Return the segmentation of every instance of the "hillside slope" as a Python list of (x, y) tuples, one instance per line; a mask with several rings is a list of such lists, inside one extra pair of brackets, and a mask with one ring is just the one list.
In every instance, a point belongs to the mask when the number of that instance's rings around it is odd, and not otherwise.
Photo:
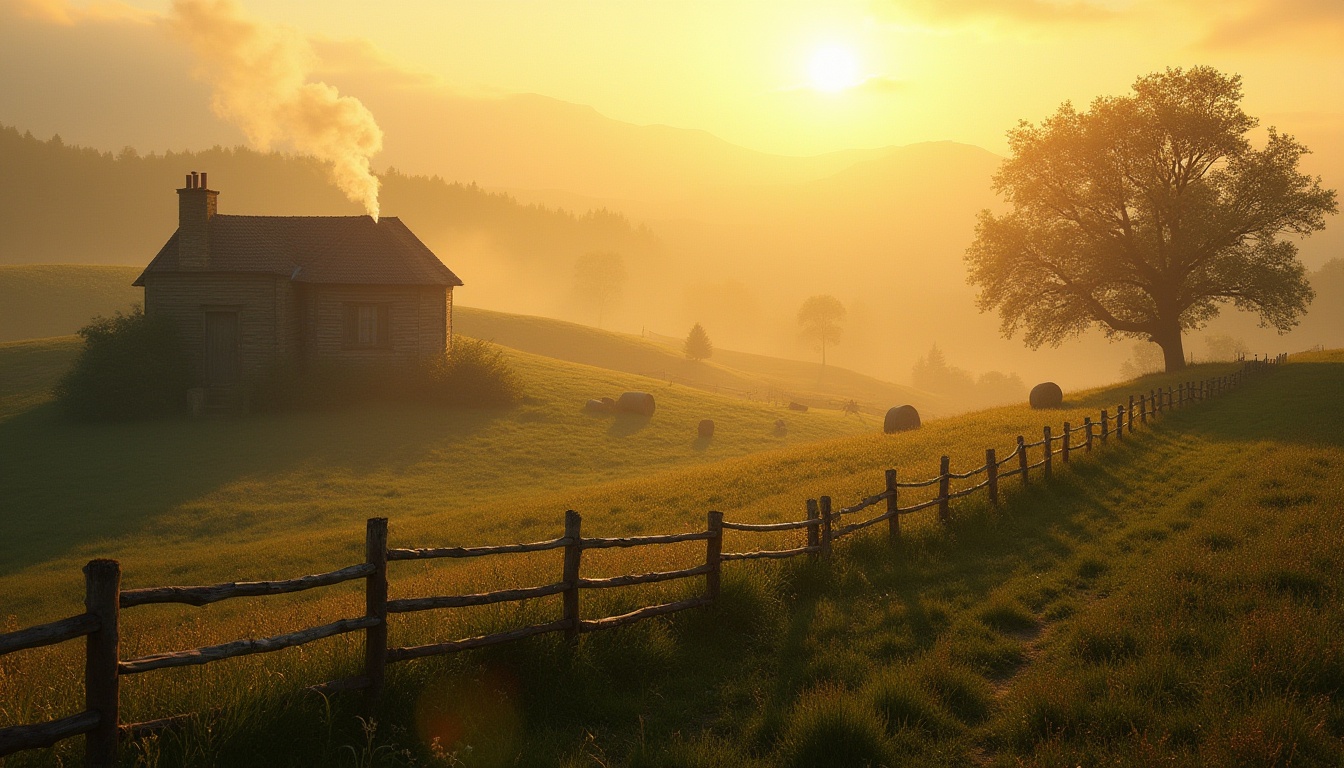
[(911, 404), (928, 416), (948, 412), (948, 406), (937, 396), (833, 366), (719, 349), (706, 361), (687, 360), (675, 341), (652, 333), (648, 339), (562, 321), (459, 306), (454, 308), (454, 329), (470, 337), (485, 339), (528, 352), (732, 394), (754, 400), (786, 404), (793, 400), (812, 407), (839, 408), (852, 399), (868, 414), (881, 414), (894, 405)]

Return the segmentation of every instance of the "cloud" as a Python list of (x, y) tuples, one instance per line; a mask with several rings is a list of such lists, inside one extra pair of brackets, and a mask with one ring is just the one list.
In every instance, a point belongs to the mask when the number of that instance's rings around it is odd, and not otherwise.
[(1011, 22), (1039, 25), (1066, 23), (1085, 23), (1105, 21), (1116, 16), (1118, 12), (1110, 4), (1096, 0), (887, 0), (889, 8), (897, 14), (913, 21), (938, 26), (957, 26), (988, 22)]
[(212, 111), (239, 126), (253, 146), (262, 151), (284, 147), (328, 161), (333, 182), (351, 199), (362, 204), (375, 221), (379, 214), (379, 182), (370, 170), (370, 157), (382, 150), (383, 134), (370, 111), (359, 100), (341, 95), (335, 87), (309, 79), (319, 60), (308, 41), (296, 31), (248, 19), (231, 0), (174, 0), (167, 22), (174, 35), (188, 44), (198, 59), (197, 76), (212, 85)]
[(63, 26), (72, 26), (81, 22), (98, 21), (132, 21), (151, 24), (157, 18), (154, 13), (133, 7), (124, 3), (107, 0), (91, 3), (85, 7), (77, 7), (64, 0), (0, 0), (0, 7), (16, 17)]
[(1221, 17), (1212, 23), (1203, 43), (1207, 48), (1222, 49), (1283, 43), (1298, 44), (1308, 41), (1322, 42), (1339, 53), (1344, 47), (1344, 3), (1339, 0), (1254, 0), (1237, 4), (1218, 3), (1212, 7)]

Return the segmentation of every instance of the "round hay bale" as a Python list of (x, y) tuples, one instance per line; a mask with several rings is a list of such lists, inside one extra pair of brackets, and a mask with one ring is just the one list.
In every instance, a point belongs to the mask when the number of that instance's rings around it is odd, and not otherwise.
[(609, 411), (614, 411), (616, 407), (616, 400), (610, 397), (602, 397), (601, 401), (604, 405)]
[(917, 410), (909, 404), (890, 408), (885, 415), (884, 424), (884, 432), (888, 434), (921, 428), (921, 422)]
[(701, 438), (708, 439), (713, 437), (715, 430), (715, 422), (711, 419), (702, 419), (698, 425), (698, 436)]
[(808, 411), (808, 406), (804, 404), (799, 403), (795, 401), (791, 401), (788, 406), (789, 409), (795, 411), (804, 412)]
[(583, 409), (585, 413), (596, 414), (603, 414), (610, 413), (611, 408), (604, 400), (598, 399), (589, 399), (586, 403)]
[(774, 434), (781, 437), (787, 435), (787, 426), (785, 420), (781, 418), (776, 420), (774, 427)]
[(1035, 386), (1030, 392), (1029, 397), (1030, 406), (1035, 409), (1056, 408), (1061, 406), (1063, 401), (1063, 393), (1061, 388), (1053, 382), (1045, 382)]
[(616, 403), (617, 411), (647, 416), (652, 416), (655, 410), (655, 401), (652, 394), (643, 392), (626, 392), (621, 394)]

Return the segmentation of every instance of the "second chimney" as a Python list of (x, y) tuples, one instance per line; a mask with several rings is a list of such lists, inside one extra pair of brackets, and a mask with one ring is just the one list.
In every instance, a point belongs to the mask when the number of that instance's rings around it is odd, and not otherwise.
[(217, 213), (217, 197), (219, 193), (206, 187), (206, 174), (193, 172), (186, 177), (186, 187), (177, 190), (179, 197), (179, 222), (178, 233), (179, 267), (189, 269), (206, 269), (209, 265), (209, 221)]

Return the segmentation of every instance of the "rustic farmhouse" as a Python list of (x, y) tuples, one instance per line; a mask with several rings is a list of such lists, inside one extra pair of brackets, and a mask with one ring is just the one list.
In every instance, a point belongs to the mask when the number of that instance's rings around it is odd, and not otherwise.
[(317, 361), (398, 362), (445, 353), (450, 342), (452, 323), (452, 289), (463, 284), (398, 218), (359, 216), (246, 216), (217, 214), (217, 191), (208, 188), (206, 174), (191, 173), (179, 191), (179, 227), (133, 284), (145, 288), (145, 314), (172, 318), (201, 385), (216, 391), (256, 382), (279, 366)]

